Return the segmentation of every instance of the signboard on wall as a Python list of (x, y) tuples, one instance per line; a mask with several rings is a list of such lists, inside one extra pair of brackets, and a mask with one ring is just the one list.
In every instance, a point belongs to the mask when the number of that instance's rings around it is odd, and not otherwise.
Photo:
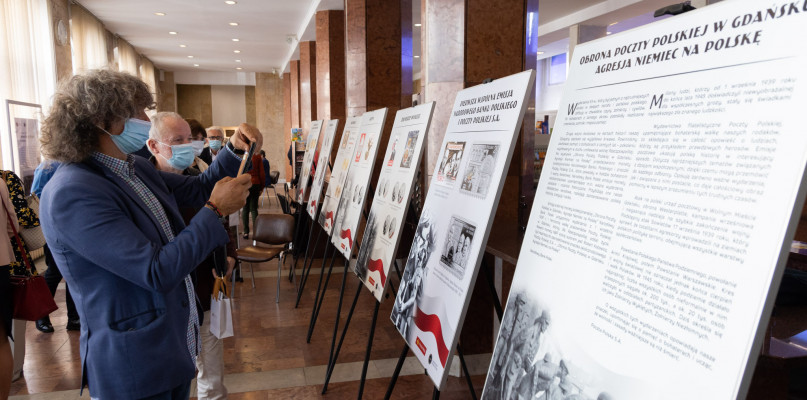
[(335, 230), (336, 234), (332, 235), (332, 243), (346, 259), (350, 259), (352, 252), (355, 238), (367, 194), (368, 186), (374, 165), (388, 108), (383, 108), (365, 113), (362, 117), (361, 127), (357, 136), (355, 149), (350, 161), (350, 166), (344, 187), (343, 194), (336, 213)]
[(450, 354), (458, 339), (485, 244), (504, 182), (503, 178), (508, 168), (525, 111), (525, 102), (534, 79), (534, 71), (530, 70), (457, 92), (457, 94), (424, 205), (392, 312), (391, 319), (439, 389), (445, 381), (450, 362)]
[(807, 45), (795, 38), (807, 36), (807, 11), (801, 3), (734, 0), (718, 3), (643, 27), (577, 46), (538, 188), (485, 387), (483, 399), (544, 396), (622, 399), (732, 399), (745, 397), (804, 199), (803, 174), (807, 160), (807, 140), (802, 119), (807, 98)]
[(400, 240), (400, 232), (404, 224), (410, 200), (410, 192), (413, 187), (423, 150), (425, 137), (428, 130), (435, 103), (432, 102), (401, 110), (397, 112), (376, 188), (373, 203), (370, 210), (354, 271), (380, 303), (382, 299), (390, 266), (394, 259)]

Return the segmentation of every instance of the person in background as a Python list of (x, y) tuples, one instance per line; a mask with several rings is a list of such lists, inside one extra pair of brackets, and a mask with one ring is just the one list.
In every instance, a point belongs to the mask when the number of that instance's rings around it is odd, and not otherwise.
[(13, 207), (9, 195), (8, 187), (4, 181), (0, 180), (0, 205), (3, 209), (2, 224), (8, 240), (0, 240), (0, 399), (8, 399), (13, 372), (13, 358), (10, 345), (9, 338), (13, 340), (12, 333), (12, 317), (13, 309), (10, 280), (10, 264), (16, 259), (10, 242), (13, 238), (13, 231), (19, 229), (19, 222), (14, 218), (7, 215), (13, 215)]
[[(205, 173), (194, 177), (158, 171), (148, 160), (130, 154), (146, 144), (151, 126), (144, 110), (154, 108), (154, 100), (146, 83), (132, 75), (107, 69), (100, 69), (77, 74), (62, 82), (53, 97), (51, 106), (40, 133), (41, 151), (46, 158), (62, 163), (43, 191), (40, 206), (43, 231), (54, 258), (70, 287), (81, 319), (80, 347), (83, 377), (81, 387), (89, 386), (94, 399), (187, 399), (200, 345), (199, 312), (190, 274), (215, 249), (226, 244), (229, 239), (221, 219), (243, 206), (250, 184), (250, 176), (236, 176), (243, 151), (253, 142), (259, 149), (263, 141), (260, 131), (242, 123), (234, 134), (232, 141)], [(203, 207), (186, 227), (179, 211), (179, 206)]]
[(205, 128), (196, 119), (184, 119), (190, 127), (191, 133), (191, 143), (194, 154), (194, 160), (190, 167), (196, 168), (199, 172), (203, 172), (208, 168), (211, 161), (209, 162), (201, 158), (201, 155), (207, 150), (207, 158), (210, 159), (209, 149), (205, 147), (207, 140), (207, 134)]
[(243, 238), (247, 239), (249, 235), (249, 214), (252, 213), (253, 229), (258, 215), (258, 207), (260, 195), (262, 193), (268, 172), (264, 171), (263, 158), (259, 153), (254, 153), (251, 162), (252, 167), (249, 171), (252, 185), (249, 190), (249, 195), (242, 211), (243, 234)]
[[(44, 161), (36, 168), (31, 190), (37, 197), (41, 197), (42, 190), (47, 183), (51, 178), (60, 164), (57, 162), (50, 162)], [(60, 282), (62, 281), (63, 277), (53, 258), (52, 254), (47, 244), (43, 248), (47, 268), (43, 276), (52, 295), (54, 296)], [(80, 319), (67, 284), (65, 284), (65, 292), (68, 321), (67, 319), (66, 329), (76, 331), (80, 330)], [(55, 331), (48, 315), (36, 322), (35, 326), (40, 332), (51, 333)]]
[[(227, 391), (223, 379), (223, 341), (215, 337), (210, 331), (211, 294), (214, 286), (214, 278), (223, 275), (226, 281), (232, 272), (236, 260), (229, 254), (235, 254), (235, 238), (231, 237), (227, 246), (215, 249), (195, 270), (194, 288), (199, 299), (204, 316), (200, 329), (200, 333), (202, 344), (200, 352), (196, 360), (197, 374), (197, 395), (199, 400), (215, 400), (226, 399)], [(153, 155), (150, 160), (158, 170), (190, 176), (198, 176), (201, 172), (192, 166), (193, 158), (192, 148), (193, 125), (182, 119), (180, 115), (172, 112), (158, 112), (151, 118), (152, 124), (147, 145)], [(184, 222), (189, 225), (194, 217), (202, 208), (196, 207), (179, 207)], [(225, 216), (224, 226), (226, 230), (229, 224)]]
[[(22, 182), (18, 176), (12, 171), (0, 171), (0, 175), (7, 186), (11, 203), (13, 208), (9, 210), (12, 218), (16, 216), (20, 229), (29, 228), (39, 226), (40, 222), (36, 212), (30, 208), (27, 202)], [(27, 322), (23, 320), (14, 320), (12, 329), (16, 338), (13, 351), (14, 357), (13, 375), (12, 380), (17, 381), (22, 375), (26, 346), (25, 335)], [(9, 240), (16, 259), (9, 264), (12, 275), (28, 275), (26, 266), (31, 264), (32, 273), (36, 273), (36, 267), (24, 239), (20, 236), (22, 244), (22, 251), (13, 238)], [(25, 258), (29, 261), (26, 265)]]
[(270, 171), (270, 164), (267, 158), (266, 159), (266, 154), (264, 150), (261, 150), (260, 153), (262, 160), (263, 167), (265, 176), (265, 180), (264, 185), (266, 187), (270, 186), (272, 184), (271, 180)]
[(216, 157), (223, 146), (225, 137), (223, 129), (218, 126), (212, 126), (206, 129), (208, 147), (206, 152), (204, 151), (200, 156), (206, 163), (211, 164)]

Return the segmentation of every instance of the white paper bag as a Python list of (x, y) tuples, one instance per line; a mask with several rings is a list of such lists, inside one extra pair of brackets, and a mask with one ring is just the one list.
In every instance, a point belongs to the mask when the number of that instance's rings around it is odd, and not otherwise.
[(233, 323), (230, 299), (225, 297), (224, 293), (218, 292), (218, 298), (215, 296), (211, 296), (210, 331), (217, 338), (221, 339), (233, 336)]

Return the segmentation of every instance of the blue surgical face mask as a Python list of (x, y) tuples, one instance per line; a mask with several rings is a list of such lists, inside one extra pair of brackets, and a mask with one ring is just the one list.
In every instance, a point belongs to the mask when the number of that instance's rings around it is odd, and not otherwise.
[(209, 148), (210, 146), (211, 150), (216, 151), (220, 150), (222, 146), (222, 141), (220, 140), (209, 140)]
[(166, 158), (160, 154), (168, 163), (171, 167), (177, 170), (183, 171), (189, 167), (194, 161), (194, 150), (192, 144), (168, 145), (162, 142), (157, 142), (171, 148), (172, 156), (170, 159)]
[(123, 132), (118, 135), (111, 135), (108, 131), (104, 130), (111, 138), (114, 143), (122, 153), (128, 154), (132, 153), (142, 148), (145, 144), (149, 137), (149, 131), (151, 127), (151, 122), (131, 118), (126, 121)]
[(200, 156), (204, 148), (204, 141), (202, 140), (195, 140), (191, 142), (192, 148), (193, 146), (194, 155), (198, 157), (199, 156)]

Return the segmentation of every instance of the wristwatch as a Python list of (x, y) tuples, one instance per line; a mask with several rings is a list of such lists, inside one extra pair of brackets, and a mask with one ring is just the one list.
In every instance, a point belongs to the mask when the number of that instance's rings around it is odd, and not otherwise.
[(245, 151), (240, 149), (236, 149), (232, 144), (232, 142), (228, 141), (226, 146), (233, 152), (237, 155), (239, 156), (243, 156), (245, 153)]

